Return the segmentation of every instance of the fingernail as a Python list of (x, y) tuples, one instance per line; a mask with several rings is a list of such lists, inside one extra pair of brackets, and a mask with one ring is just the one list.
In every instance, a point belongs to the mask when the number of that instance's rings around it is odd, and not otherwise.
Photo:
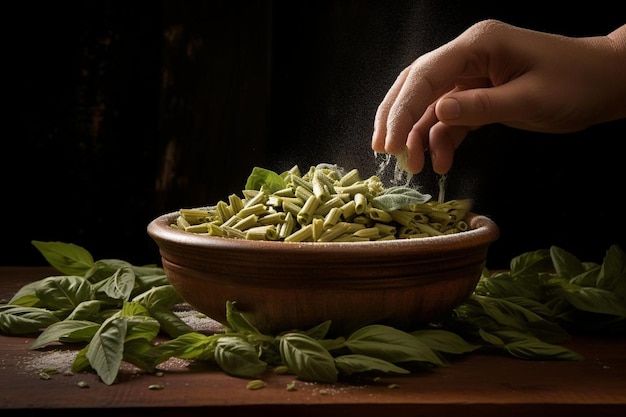
[(437, 108), (440, 119), (449, 120), (454, 120), (458, 119), (461, 115), (461, 111), (460, 104), (457, 99), (451, 98), (445, 98), (440, 100), (437, 106)]

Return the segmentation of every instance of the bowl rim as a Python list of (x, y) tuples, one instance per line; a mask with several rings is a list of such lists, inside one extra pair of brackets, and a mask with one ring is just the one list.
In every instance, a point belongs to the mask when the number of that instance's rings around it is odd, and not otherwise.
[(401, 239), (374, 241), (354, 242), (293, 242), (239, 239), (202, 235), (175, 229), (171, 225), (179, 214), (179, 210), (158, 216), (147, 225), (147, 233), (159, 246), (163, 243), (179, 245), (187, 247), (208, 248), (220, 247), (220, 249), (237, 251), (244, 250), (260, 250), (270, 252), (283, 252), (295, 247), (301, 255), (330, 253), (351, 255), (356, 250), (361, 254), (377, 254), (382, 250), (392, 249), (399, 255), (423, 252), (433, 253), (442, 252), (447, 252), (488, 245), (499, 238), (500, 230), (496, 223), (487, 216), (471, 212), (466, 215), (465, 220), (470, 228), (466, 231), (444, 235), (412, 239)]

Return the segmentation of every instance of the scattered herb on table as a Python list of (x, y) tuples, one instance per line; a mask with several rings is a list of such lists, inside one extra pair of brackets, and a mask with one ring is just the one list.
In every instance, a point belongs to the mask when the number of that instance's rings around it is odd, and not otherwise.
[[(562, 346), (572, 332), (592, 332), (605, 335), (624, 335), (626, 328), (626, 255), (619, 246), (613, 245), (607, 251), (602, 263), (583, 262), (559, 247), (525, 253), (511, 260), (510, 271), (490, 273), (485, 270), (473, 294), (444, 320), (429, 327), (408, 332), (382, 325), (368, 325), (344, 337), (326, 338), (331, 322), (324, 322), (314, 328), (271, 335), (262, 334), (236, 307), (234, 302), (226, 302), (227, 321), (223, 332), (207, 335), (194, 330), (173, 313), (172, 306), (183, 302), (168, 281), (163, 270), (156, 266), (136, 266), (119, 259), (95, 260), (86, 249), (69, 243), (32, 241), (34, 245), (51, 265), (64, 275), (52, 276), (25, 285), (5, 304), (0, 304), (0, 331), (9, 335), (39, 334), (29, 349), (38, 349), (52, 343), (74, 344), (81, 347), (72, 365), (72, 372), (94, 370), (106, 385), (114, 384), (122, 362), (130, 363), (147, 372), (155, 372), (157, 366), (170, 358), (213, 362), (226, 373), (254, 381), (271, 368), (292, 373), (300, 380), (333, 383), (343, 377), (366, 372), (404, 374), (448, 365), (450, 356), (466, 354), (480, 349), (501, 351), (523, 359), (561, 360), (581, 360), (578, 354)], [(163, 343), (156, 342), (158, 335), (168, 336)]]

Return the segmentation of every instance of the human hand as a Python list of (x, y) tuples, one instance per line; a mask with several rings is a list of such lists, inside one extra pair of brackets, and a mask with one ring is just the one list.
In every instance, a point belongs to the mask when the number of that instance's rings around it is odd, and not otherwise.
[(399, 155), (407, 151), (406, 169), (411, 173), (419, 173), (424, 167), (424, 151), (430, 152), (434, 171), (441, 174), (448, 172), (452, 166), (454, 153), (469, 131), (487, 124), (500, 123), (511, 127), (546, 133), (562, 133), (578, 131), (594, 124), (626, 117), (626, 24), (606, 36), (574, 38), (523, 29), (493, 20), (476, 23), (449, 43), (418, 58), (399, 75), (377, 110), (371, 147), (375, 152)]

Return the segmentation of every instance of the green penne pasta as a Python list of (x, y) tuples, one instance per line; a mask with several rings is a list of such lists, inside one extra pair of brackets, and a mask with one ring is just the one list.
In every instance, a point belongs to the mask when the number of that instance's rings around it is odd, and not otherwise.
[(352, 169), (347, 173), (340, 179), (338, 180), (337, 185), (345, 187), (353, 184), (360, 180), (360, 175), (358, 170), (356, 169)]
[(378, 228), (380, 231), (381, 236), (384, 236), (391, 235), (395, 236), (397, 232), (397, 228), (395, 226), (387, 224), (381, 223), (375, 223), (374, 227)]
[(354, 200), (350, 200), (341, 207), (342, 215), (344, 219), (344, 220), (348, 220), (352, 218), (356, 213), (355, 204)]
[(245, 239), (250, 240), (278, 240), (278, 234), (275, 225), (265, 225), (263, 226), (258, 226), (247, 229), (245, 235)]
[(361, 214), (365, 212), (368, 207), (368, 201), (364, 194), (363, 194), (359, 192), (354, 195), (355, 209), (355, 213), (357, 214)]
[(243, 201), (239, 196), (235, 194), (231, 194), (229, 197), (229, 204), (234, 214), (235, 213), (239, 213), (239, 211), (243, 209), (244, 205)]
[(295, 228), (295, 220), (293, 214), (289, 212), (290, 213), (286, 213), (284, 222), (279, 226), (278, 235), (279, 235), (279, 239), (284, 239), (291, 234), (292, 234)]
[(307, 188), (302, 186), (298, 186), (295, 190), (295, 196), (299, 198), (300, 200), (304, 202), (309, 199), (312, 195), (314, 195), (313, 191), (312, 191)]
[(389, 223), (393, 221), (393, 217), (392, 216), (389, 212), (373, 207), (369, 207), (367, 211), (367, 215), (372, 219), (378, 222)]
[(244, 231), (257, 225), (258, 220), (258, 216), (254, 214), (251, 214), (235, 223), (232, 227), (237, 230)]
[(209, 223), (202, 223), (200, 224), (191, 225), (183, 229), (187, 232), (198, 234), (208, 233)]
[(222, 229), (225, 234), (226, 237), (230, 238), (245, 239), (246, 237), (245, 232), (242, 231), (229, 226), (222, 226)]
[(263, 191), (259, 191), (257, 194), (250, 198), (245, 201), (245, 205), (244, 206), (245, 208), (259, 204), (264, 204), (267, 198), (267, 194)]
[(258, 219), (258, 223), (261, 225), (269, 225), (273, 224), (274, 225), (281, 224), (285, 222), (286, 214), (283, 212), (275, 212), (263, 216)]
[(362, 182), (358, 182), (345, 187), (341, 186), (336, 186), (335, 188), (336, 192), (341, 193), (347, 193), (353, 198), (355, 194), (360, 193), (365, 195), (370, 193), (367, 184)]
[(296, 204), (292, 201), (283, 201), (282, 207), (285, 213), (290, 213), (294, 215), (296, 215), (302, 210), (302, 206)]
[(461, 221), (456, 222), (455, 227), (457, 229), (461, 232), (463, 232), (469, 230), (469, 225), (463, 220), (459, 220)]
[(318, 241), (321, 235), (323, 234), (324, 230), (324, 223), (323, 219), (319, 218), (314, 218), (312, 221), (312, 239), (314, 242)]
[(442, 232), (438, 230), (427, 224), (420, 223), (416, 223), (415, 222), (414, 227), (418, 229), (422, 232), (427, 234), (431, 236), (435, 236), (442, 235)]
[(315, 211), (315, 214), (321, 215), (325, 215), (333, 208), (339, 208), (345, 204), (344, 200), (336, 196), (334, 196), (321, 203)]
[[(266, 184), (263, 178), (255, 178), (254, 184), (262, 184), (259, 190), (243, 189), (241, 195), (230, 194), (227, 201), (219, 200), (215, 206), (191, 209), (180, 209), (177, 218), (171, 223), (172, 228), (196, 234), (255, 240), (314, 241), (350, 241), (404, 239), (458, 233), (469, 230), (469, 225), (463, 220), (471, 210), (472, 200), (435, 201), (431, 199), (423, 203), (410, 205), (398, 210), (389, 211), (381, 209), (389, 199), (381, 199), (374, 208), (373, 200), (387, 191), (379, 177), (375, 176), (363, 179), (356, 168), (346, 173), (336, 166), (329, 164), (319, 164), (302, 173), (297, 165), (279, 174), (269, 172)], [(407, 198), (411, 198), (413, 190), (406, 189)], [(405, 193), (401, 186), (392, 193)]]
[(434, 222), (443, 224), (447, 224), (451, 222), (452, 218), (449, 214), (445, 212), (435, 211), (431, 211), (431, 212), (427, 214), (427, 216), (431, 222)]
[(338, 223), (341, 218), (341, 209), (337, 207), (332, 207), (326, 215), (324, 219), (324, 227), (327, 229), (334, 225)]
[(401, 225), (405, 226), (409, 226), (416, 222), (416, 215), (418, 214), (408, 210), (398, 209), (400, 210), (395, 210), (390, 213), (393, 220)]
[(374, 225), (375, 221), (368, 216), (364, 215), (358, 215), (352, 218), (352, 223), (364, 225), (366, 227), (370, 227)]
[(206, 222), (210, 220), (210, 214), (208, 210), (200, 209), (180, 209), (179, 212), (180, 215), (191, 224), (198, 224)]
[(296, 218), (297, 222), (301, 225), (308, 225), (312, 221), (314, 213), (317, 208), (319, 204), (319, 200), (316, 196), (312, 194), (305, 202), (301, 210), (297, 214)]
[(297, 230), (292, 233), (283, 239), (286, 242), (301, 242), (311, 240), (312, 234), (312, 224), (309, 224)]
[(215, 209), (217, 214), (219, 218), (222, 222), (226, 222), (229, 219), (235, 214), (232, 210), (232, 209), (228, 204), (221, 200), (216, 204)]
[(209, 223), (208, 225), (207, 232), (209, 236), (217, 236), (222, 237), (226, 234), (225, 233), (221, 226), (218, 225), (214, 223)]
[(353, 234), (358, 231), (363, 229), (366, 228), (366, 225), (358, 223), (348, 222), (347, 221), (348, 229), (348, 233)]
[(312, 187), (310, 183), (305, 180), (301, 177), (293, 175), (289, 178), (292, 183), (293, 183), (295, 190), (299, 186), (300, 186), (312, 193)]
[(224, 227), (232, 227), (238, 222), (242, 220), (238, 215), (234, 215), (230, 217), (230, 218), (223, 222), (221, 226)]
[(366, 238), (370, 240), (375, 240), (381, 237), (380, 234), (380, 230), (375, 227), (367, 227), (353, 233), (353, 236), (359, 237)]
[(179, 228), (185, 230), (192, 225), (190, 225), (190, 224), (184, 217), (179, 215), (176, 220), (176, 223)]
[(366, 238), (364, 238), (358, 237), (353, 235), (347, 234), (348, 235), (344, 235), (340, 236), (334, 240), (332, 241), (335, 242), (365, 242), (370, 240)]
[(295, 197), (294, 189), (290, 187), (287, 187), (280, 190), (274, 192), (273, 195), (279, 197)]
[(318, 240), (320, 242), (329, 242), (333, 241), (342, 235), (346, 234), (350, 234), (350, 228), (348, 223), (344, 222), (340, 222), (336, 224), (325, 230)]
[(269, 213), (269, 209), (265, 204), (261, 203), (255, 203), (257, 204), (247, 205), (241, 209), (238, 213), (236, 213), (239, 217), (244, 218), (252, 214), (259, 216), (265, 215)]

